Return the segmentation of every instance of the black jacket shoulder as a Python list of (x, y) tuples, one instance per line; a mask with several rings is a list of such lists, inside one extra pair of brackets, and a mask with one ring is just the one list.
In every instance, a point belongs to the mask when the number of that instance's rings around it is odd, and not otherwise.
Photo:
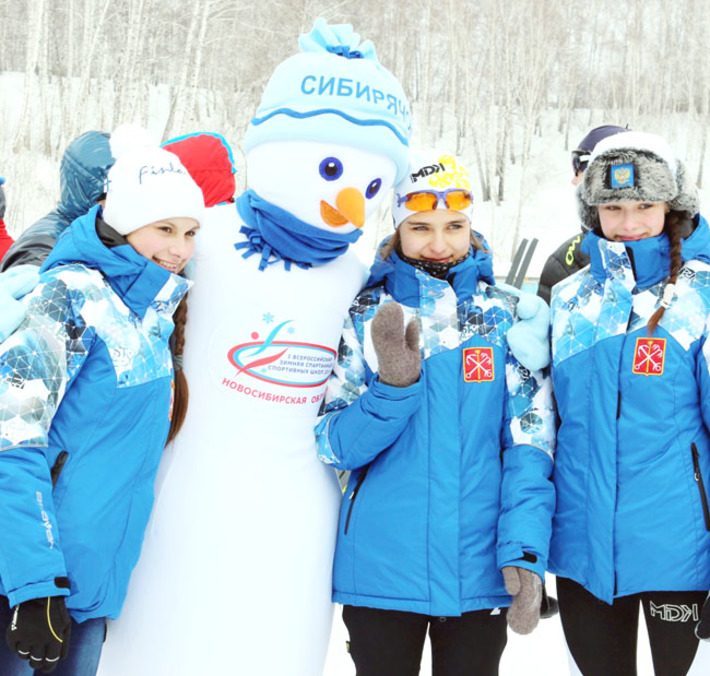
[(549, 304), (551, 295), (551, 289), (555, 284), (588, 265), (590, 260), (588, 255), (582, 252), (580, 248), (584, 233), (580, 233), (567, 240), (549, 256), (543, 268), (540, 278), (537, 294)]

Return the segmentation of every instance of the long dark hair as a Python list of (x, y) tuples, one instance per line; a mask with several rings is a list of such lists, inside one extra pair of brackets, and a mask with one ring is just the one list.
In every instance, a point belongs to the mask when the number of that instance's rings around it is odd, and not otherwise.
[(187, 316), (187, 294), (179, 304), (173, 316), (174, 330), (171, 343), (174, 367), (174, 391), (171, 421), (168, 436), (166, 443), (172, 441), (178, 433), (184, 422), (187, 410), (189, 395), (188, 384), (182, 366), (182, 360), (185, 338), (185, 327)]

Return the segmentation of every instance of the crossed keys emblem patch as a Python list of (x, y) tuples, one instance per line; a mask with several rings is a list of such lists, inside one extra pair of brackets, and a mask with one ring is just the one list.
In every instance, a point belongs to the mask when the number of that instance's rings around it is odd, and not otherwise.
[(474, 347), (463, 349), (463, 356), (464, 378), (465, 382), (485, 382), (494, 380), (494, 371), (493, 348), (489, 347)]
[(650, 338), (637, 338), (635, 350), (633, 369), (633, 373), (644, 375), (663, 375), (664, 365), (666, 343), (666, 339)]

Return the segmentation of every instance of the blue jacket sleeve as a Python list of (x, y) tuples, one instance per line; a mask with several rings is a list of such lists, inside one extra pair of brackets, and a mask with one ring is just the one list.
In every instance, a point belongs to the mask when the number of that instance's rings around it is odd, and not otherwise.
[(0, 345), (0, 510), (0, 520), (3, 530), (0, 551), (0, 578), (11, 605), (42, 596), (68, 594), (69, 590), (57, 588), (55, 578), (67, 576), (59, 539), (52, 496), (51, 460), (48, 456), (48, 433), (51, 422), (64, 394), (83, 363), (90, 331), (79, 341), (72, 340), (71, 334), (81, 325), (81, 318), (75, 315), (69, 293), (60, 279), (51, 278), (38, 286), (26, 300), (28, 315), (16, 332)]
[(506, 417), (503, 428), (502, 441), (503, 452), (502, 456), (503, 470), (497, 553), (499, 568), (511, 565), (528, 569), (543, 577), (547, 564), (555, 502), (554, 486), (551, 479), (555, 441), (555, 415), (549, 374), (542, 371), (528, 371), (508, 352), (506, 367)]
[(329, 382), (322, 416), (317, 425), (316, 431), (319, 459), (340, 469), (350, 470), (365, 466), (395, 441), (401, 433), (410, 417), (419, 405), (421, 393), (420, 381), (406, 388), (394, 387), (380, 382), (367, 365), (362, 348), (362, 339), (358, 334), (349, 316), (345, 323), (339, 351), (339, 358)]

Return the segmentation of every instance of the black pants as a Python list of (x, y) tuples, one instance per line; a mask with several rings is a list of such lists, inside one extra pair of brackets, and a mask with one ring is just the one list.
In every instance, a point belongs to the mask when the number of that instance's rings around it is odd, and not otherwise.
[(648, 631), (655, 676), (685, 676), (693, 663), (700, 643), (693, 632), (700, 612), (708, 592), (647, 592), (615, 599), (613, 605), (606, 604), (569, 579), (557, 578), (557, 589), (560, 614), (566, 641), (571, 654), (584, 676), (636, 676), (639, 605), (643, 608)]
[(357, 676), (416, 676), (419, 672), (423, 649), (428, 628), (432, 651), (433, 676), (497, 676), (499, 662), (507, 640), (506, 616), (504, 608), (494, 614), (489, 610), (470, 612), (458, 617), (435, 617), (414, 613), (349, 606), (343, 608), (343, 618), (350, 635), (349, 650), (356, 667)]

